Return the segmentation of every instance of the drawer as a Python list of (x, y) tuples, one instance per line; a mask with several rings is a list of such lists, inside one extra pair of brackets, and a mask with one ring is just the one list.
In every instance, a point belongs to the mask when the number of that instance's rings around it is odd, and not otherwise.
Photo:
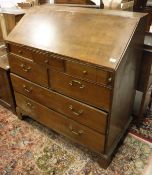
[(72, 140), (79, 143), (84, 145), (93, 150), (97, 152), (101, 152), (102, 153), (104, 149), (105, 137), (105, 135), (100, 134), (84, 126), (77, 123), (54, 111), (49, 109), (38, 103), (37, 103), (30, 99), (18, 93), (15, 93), (16, 101), (18, 107), (19, 107), (27, 114), (36, 120), (54, 130), (66, 136)]
[(74, 62), (70, 61), (67, 61), (66, 64), (66, 72), (71, 75), (74, 76), (75, 76), (79, 78), (86, 79), (96, 82), (107, 85), (111, 85), (112, 81), (112, 76), (110, 72), (94, 67), (88, 66), (87, 65)]
[(66, 63), (66, 72), (71, 75), (79, 77), (83, 79), (88, 79), (94, 81), (96, 81), (96, 68), (87, 66), (83, 64), (79, 64), (74, 62), (68, 61)]
[(25, 57), (32, 60), (32, 50), (31, 50), (24, 46), (21, 46), (17, 45), (9, 44), (9, 51), (12, 53), (16, 54), (20, 56)]
[(11, 72), (16, 73), (14, 74), (20, 75), (20, 76), (37, 83), (41, 85), (46, 87), (48, 86), (48, 82), (47, 69), (43, 68), (36, 64), (31, 61), (27, 60), (13, 54), (9, 54), (9, 61), (11, 69)]
[(80, 103), (74, 100), (54, 92), (45, 88), (43, 88), (37, 85), (17, 76), (13, 74), (11, 74), (11, 78), (14, 90), (30, 98), (39, 103), (65, 115), (79, 123), (80, 123), (89, 127), (101, 133), (105, 133), (106, 132), (107, 118), (107, 113), (104, 112), (91, 107), (82, 103)]
[(53, 55), (49, 54), (48, 54), (44, 52), (39, 51), (35, 51), (34, 53), (33, 51), (33, 58), (34, 62), (39, 63), (37, 64), (42, 64), (47, 66), (51, 66), (55, 69), (62, 71), (64, 71), (64, 60), (63, 60), (56, 56), (52, 54)]
[(112, 86), (113, 78), (113, 74), (114, 73), (110, 72), (97, 68), (96, 75), (96, 82), (110, 86)]
[(49, 76), (51, 84), (51, 88), (58, 92), (59, 92), (68, 96), (86, 103), (96, 107), (99, 108), (109, 111), (110, 107), (111, 89), (103, 86), (98, 85), (84, 81), (79, 79), (73, 78), (73, 77), (60, 72), (55, 72), (57, 71), (50, 70), (50, 76)]

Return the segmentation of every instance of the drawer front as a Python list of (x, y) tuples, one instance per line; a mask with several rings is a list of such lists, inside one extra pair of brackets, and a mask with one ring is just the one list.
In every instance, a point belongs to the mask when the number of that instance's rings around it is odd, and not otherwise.
[(71, 75), (74, 76), (78, 77), (79, 78), (86, 79), (96, 82), (107, 85), (111, 85), (112, 81), (112, 77), (111, 73), (104, 70), (102, 70), (98, 68), (89, 66), (82, 64), (77, 63), (69, 61), (67, 61), (66, 64), (66, 72)]
[(113, 77), (113, 73), (112, 72), (108, 72), (104, 70), (98, 69), (97, 68), (96, 78), (96, 82), (110, 86), (112, 86)]
[(14, 74), (20, 75), (20, 76), (37, 83), (46, 87), (48, 87), (48, 80), (47, 73), (47, 69), (43, 68), (36, 64), (31, 61), (29, 61), (19, 57), (12, 54), (9, 54), (9, 61), (11, 69), (11, 72), (16, 73)]
[(58, 92), (74, 98), (75, 99), (79, 100), (96, 107), (99, 108), (109, 111), (110, 106), (111, 90), (112, 89), (108, 88), (91, 83), (79, 80), (65, 74), (58, 72), (50, 70), (50, 76), (51, 88)]
[(88, 105), (83, 104), (59, 94), (41, 87), (24, 79), (12, 74), (11, 73), (11, 78), (14, 90), (32, 99), (37, 102), (42, 104), (52, 109), (65, 115), (74, 120), (91, 128), (101, 133), (105, 133), (106, 131), (107, 117), (107, 113), (104, 112), (88, 106)]
[(46, 53), (40, 51), (37, 51), (33, 52), (33, 58), (34, 62), (39, 63), (37, 64), (42, 64), (46, 66), (51, 66), (55, 69), (62, 71), (64, 71), (64, 60), (63, 60), (52, 54), (52, 56), (50, 53), (50, 55)]
[(71, 75), (79, 77), (83, 79), (88, 79), (94, 81), (96, 81), (96, 69), (92, 67), (87, 66), (82, 64), (80, 64), (73, 62), (67, 61), (66, 64), (66, 72)]
[(25, 57), (32, 60), (32, 50), (27, 49), (25, 46), (19, 46), (11, 44), (9, 44), (9, 51), (12, 53), (16, 54), (20, 56)]
[(104, 148), (105, 136), (94, 131), (67, 118), (60, 114), (49, 109), (18, 93), (15, 93), (16, 100), (17, 106), (21, 108), (24, 111), (30, 116), (41, 123), (58, 132), (68, 137), (72, 140), (79, 143), (84, 145), (93, 150), (99, 152), (103, 152)]

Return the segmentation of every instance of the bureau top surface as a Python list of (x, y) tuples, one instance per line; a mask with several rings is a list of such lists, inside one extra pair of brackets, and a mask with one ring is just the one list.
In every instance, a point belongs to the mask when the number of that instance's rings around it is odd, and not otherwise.
[(46, 6), (31, 8), (28, 12), (9, 35), (6, 41), (24, 45), (62, 55), (91, 63), (108, 68), (115, 69), (118, 65), (127, 46), (140, 19), (145, 14), (141, 14), (129, 12), (112, 11), (93, 9), (80, 8), (60, 6)]

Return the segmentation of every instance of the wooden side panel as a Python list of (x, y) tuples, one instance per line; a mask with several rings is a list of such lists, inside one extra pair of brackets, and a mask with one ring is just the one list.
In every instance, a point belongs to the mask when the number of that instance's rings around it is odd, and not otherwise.
[(109, 123), (109, 130), (107, 142), (106, 152), (108, 152), (110, 148), (114, 147), (117, 145), (120, 138), (119, 136), (124, 132), (124, 129), (126, 125), (130, 120), (132, 113), (133, 104), (134, 100), (136, 86), (137, 82), (137, 78), (139, 70), (141, 59), (143, 47), (144, 39), (144, 28), (146, 23), (146, 19), (142, 18), (138, 25), (127, 50), (117, 70), (116, 70), (114, 87), (113, 96), (111, 115)]

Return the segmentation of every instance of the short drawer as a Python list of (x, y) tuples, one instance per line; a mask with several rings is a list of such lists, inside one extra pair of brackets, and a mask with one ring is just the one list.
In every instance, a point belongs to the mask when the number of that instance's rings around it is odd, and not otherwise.
[(34, 51), (33, 54), (33, 58), (34, 62), (39, 63), (37, 64), (42, 64), (46, 66), (51, 66), (55, 69), (62, 71), (64, 71), (64, 60), (61, 59), (55, 55), (51, 54), (53, 55), (44, 52), (38, 51)]
[(9, 44), (9, 51), (12, 53), (16, 54), (20, 56), (25, 57), (32, 60), (32, 50), (30, 50), (26, 47), (25, 46), (21, 46), (17, 45)]
[(71, 75), (82, 78), (83, 79), (89, 79), (93, 81), (96, 81), (96, 68), (84, 65), (85, 64), (79, 64), (71, 61), (67, 61), (66, 64), (66, 72)]
[(112, 81), (112, 73), (109, 72), (105, 70), (103, 70), (99, 68), (94, 67), (83, 64), (78, 63), (70, 61), (67, 61), (66, 64), (66, 70), (67, 74), (69, 74), (76, 77), (83, 79), (92, 80), (90, 81), (96, 82), (107, 85), (111, 85)]
[(82, 103), (80, 103), (72, 99), (59, 94), (45, 88), (43, 88), (37, 85), (17, 76), (13, 74), (11, 74), (11, 78), (14, 90), (34, 100), (39, 103), (65, 115), (74, 120), (89, 127), (90, 128), (104, 134), (106, 132), (107, 120), (107, 113), (96, 109)]
[(20, 76), (37, 83), (43, 86), (48, 87), (48, 82), (47, 69), (44, 68), (36, 64), (31, 61), (27, 60), (13, 54), (9, 54), (9, 60), (11, 71), (12, 72)]
[(82, 125), (77, 123), (54, 111), (49, 109), (38, 103), (37, 103), (30, 99), (18, 93), (15, 93), (16, 102), (18, 107), (22, 109), (25, 113), (41, 123), (58, 132), (66, 136), (72, 140), (79, 143), (84, 145), (93, 150), (97, 152), (101, 152), (102, 153), (104, 151), (105, 135), (100, 134)]
[(86, 103), (96, 107), (104, 110), (109, 111), (110, 107), (111, 95), (111, 89), (106, 87), (91, 83), (78, 79), (60, 72), (55, 72), (57, 71), (50, 70), (50, 76), (51, 88), (58, 92), (59, 92), (68, 96)]

